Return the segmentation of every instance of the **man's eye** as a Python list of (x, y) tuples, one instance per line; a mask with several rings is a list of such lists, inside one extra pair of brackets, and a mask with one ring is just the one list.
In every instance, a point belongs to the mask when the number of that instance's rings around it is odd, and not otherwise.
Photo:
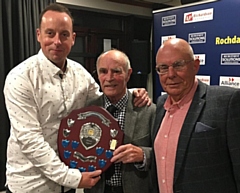
[(121, 73), (121, 70), (117, 69), (113, 70), (113, 73), (117, 73), (117, 74)]
[(46, 34), (52, 34), (54, 32), (50, 31), (46, 31)]
[(54, 34), (52, 31), (48, 31), (46, 32), (47, 36), (51, 37), (55, 35)]
[(99, 74), (107, 74), (107, 70), (105, 69), (99, 69)]
[(69, 36), (69, 33), (63, 33), (62, 36), (67, 37)]
[(161, 65), (159, 66), (160, 70), (164, 70), (168, 69), (168, 66), (166, 65)]
[(181, 62), (177, 62), (172, 65), (176, 68), (183, 67), (184, 65), (185, 64)]

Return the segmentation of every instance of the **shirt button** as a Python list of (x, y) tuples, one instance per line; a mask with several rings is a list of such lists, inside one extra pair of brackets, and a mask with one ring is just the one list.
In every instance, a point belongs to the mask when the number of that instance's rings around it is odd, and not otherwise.
[(165, 179), (164, 180), (163, 178), (162, 183), (165, 183)]
[(174, 117), (172, 116), (174, 115), (170, 115), (170, 118)]
[(163, 155), (162, 160), (165, 160), (165, 157)]
[(167, 138), (168, 136), (169, 135), (164, 135), (164, 138)]

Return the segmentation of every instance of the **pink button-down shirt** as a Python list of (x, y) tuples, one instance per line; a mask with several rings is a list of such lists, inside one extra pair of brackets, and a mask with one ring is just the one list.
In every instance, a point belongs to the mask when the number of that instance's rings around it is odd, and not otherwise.
[(154, 146), (156, 158), (157, 172), (158, 177), (159, 191), (162, 193), (173, 193), (173, 183), (174, 175), (175, 161), (178, 142), (179, 137), (182, 126), (187, 113), (191, 103), (198, 84), (197, 78), (195, 80), (194, 85), (188, 94), (182, 98), (179, 102), (172, 104), (171, 97), (170, 99), (169, 95), (164, 105), (166, 113), (161, 124), (154, 143)]

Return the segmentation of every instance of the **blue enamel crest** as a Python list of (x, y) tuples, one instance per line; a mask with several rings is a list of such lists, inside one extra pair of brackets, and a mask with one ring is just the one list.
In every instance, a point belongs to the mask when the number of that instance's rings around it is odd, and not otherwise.
[(111, 157), (112, 159), (113, 153), (111, 150), (106, 150), (106, 154), (105, 152), (106, 156), (106, 158), (110, 159)]
[(79, 142), (75, 141), (72, 141), (72, 145), (71, 143), (72, 147), (72, 149), (76, 149), (79, 145)]
[(86, 168), (82, 167), (80, 167), (78, 168), (80, 172), (86, 172)]
[(89, 165), (88, 167), (88, 171), (91, 172), (96, 170), (96, 167), (92, 165)]
[(104, 168), (106, 165), (106, 161), (104, 159), (100, 159), (98, 162), (98, 164), (100, 168)]
[(71, 153), (70, 151), (64, 150), (64, 158), (67, 159), (70, 157)]
[(62, 145), (65, 149), (69, 144), (69, 140), (64, 139), (66, 140), (62, 140)]
[(77, 162), (75, 161), (70, 161), (70, 168), (76, 168), (77, 164)]
[(100, 147), (96, 147), (96, 154), (99, 156), (103, 153), (104, 149), (105, 148)]

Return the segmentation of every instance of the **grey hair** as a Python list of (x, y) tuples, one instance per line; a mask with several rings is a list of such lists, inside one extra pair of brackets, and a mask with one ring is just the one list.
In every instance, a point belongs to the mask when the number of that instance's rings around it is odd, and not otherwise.
[(124, 60), (125, 66), (125, 70), (128, 71), (131, 67), (130, 61), (128, 56), (123, 52), (117, 49), (113, 49), (111, 50), (106, 51), (102, 53), (101, 53), (97, 59), (96, 63), (96, 67), (97, 67), (102, 56), (112, 51), (115, 51), (119, 53)]

